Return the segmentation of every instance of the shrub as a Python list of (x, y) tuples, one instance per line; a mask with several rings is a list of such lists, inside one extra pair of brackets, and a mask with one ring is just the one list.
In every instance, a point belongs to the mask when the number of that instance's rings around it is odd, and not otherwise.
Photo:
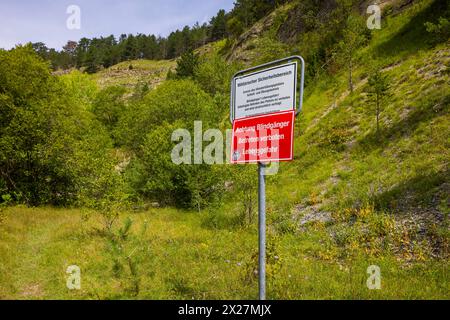
[(176, 73), (176, 77), (181, 78), (192, 78), (194, 75), (199, 63), (199, 57), (193, 50), (189, 50), (180, 57), (180, 58), (177, 62)]
[(0, 124), (0, 175), (5, 184), (4, 188), (6, 193), (13, 195), (15, 201), (24, 202), (30, 205), (51, 204), (69, 204), (75, 202), (87, 185), (92, 185), (101, 173), (95, 165), (103, 158), (109, 158), (110, 140), (86, 109), (87, 100), (81, 98), (82, 94), (73, 94), (70, 90), (70, 84), (50, 74), (48, 64), (40, 59), (33, 51), (30, 46), (13, 49), (9, 51), (0, 51)]
[(92, 111), (100, 122), (105, 125), (110, 132), (114, 130), (117, 123), (119, 119), (121, 113), (125, 111), (126, 108), (125, 103), (124, 96), (126, 92), (125, 88), (117, 86), (111, 86), (100, 91), (95, 98), (92, 107)]
[(427, 32), (428, 32), (433, 35), (433, 40), (437, 42), (443, 41), (447, 40), (450, 36), (450, 22), (447, 18), (443, 17), (440, 17), (437, 23), (426, 22), (425, 25)]
[(141, 146), (144, 142), (146, 135), (165, 122), (172, 124), (179, 120), (183, 122), (183, 128), (189, 129), (193, 127), (195, 121), (202, 119), (204, 128), (218, 122), (219, 116), (213, 99), (206, 93), (192, 80), (170, 80), (153, 90), (141, 101), (130, 105), (127, 111), (120, 117), (116, 135), (120, 144), (127, 147), (136, 152), (140, 152)]
[(171, 140), (172, 134), (175, 130), (183, 126), (183, 122), (178, 121), (173, 124), (165, 123), (154, 128), (146, 137), (138, 153), (138, 157), (133, 161), (127, 175), (132, 186), (136, 190), (144, 197), (158, 201), (165, 205), (172, 204), (182, 207), (189, 208), (195, 208), (199, 211), (222, 196), (225, 176), (223, 174), (223, 167), (211, 166), (203, 164), (199, 165), (178, 165), (173, 162), (171, 157), (172, 151), (175, 145)]
[[(198, 67), (195, 72), (195, 80), (200, 86), (203, 90), (211, 95), (215, 95), (218, 93), (224, 94), (228, 94), (230, 90), (230, 82), (233, 76), (238, 70), (240, 67), (237, 63), (228, 64), (223, 58), (218, 55), (214, 55), (214, 56), (202, 59)], [(224, 111), (228, 111), (225, 108)]]

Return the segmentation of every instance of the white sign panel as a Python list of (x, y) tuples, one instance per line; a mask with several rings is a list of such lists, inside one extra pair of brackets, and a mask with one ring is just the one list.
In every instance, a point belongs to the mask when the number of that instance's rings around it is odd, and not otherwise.
[(294, 110), (296, 107), (297, 67), (297, 63), (294, 62), (236, 78), (234, 82), (234, 94), (233, 98), (234, 106), (234, 114), (233, 116), (235, 120), (265, 114)]

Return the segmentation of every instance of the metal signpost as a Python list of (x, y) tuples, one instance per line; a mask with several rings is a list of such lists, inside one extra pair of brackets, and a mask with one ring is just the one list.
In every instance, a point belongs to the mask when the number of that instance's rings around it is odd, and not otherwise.
[[(269, 162), (289, 161), (293, 159), (293, 138), (294, 118), (301, 112), (303, 105), (305, 62), (301, 56), (292, 56), (238, 72), (233, 78), (231, 83), (230, 120), (233, 125), (233, 134), (231, 156), (231, 163), (258, 163), (258, 178), (259, 192), (258, 196), (259, 218), (259, 300), (266, 300), (266, 206), (265, 183), (266, 167)], [(298, 82), (298, 71), (300, 63), (300, 82)], [(272, 131), (277, 131), (274, 135)]]

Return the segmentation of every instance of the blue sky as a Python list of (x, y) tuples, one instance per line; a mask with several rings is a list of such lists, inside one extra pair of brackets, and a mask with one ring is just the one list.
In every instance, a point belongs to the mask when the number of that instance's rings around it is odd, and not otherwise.
[[(20, 43), (35, 42), (44, 42), (49, 47), (60, 49), (69, 40), (78, 40), (82, 37), (107, 36), (111, 34), (118, 36), (123, 33), (141, 33), (167, 36), (170, 32), (188, 25), (192, 25), (197, 21), (201, 23), (209, 21), (211, 17), (215, 15), (220, 8), (229, 11), (233, 6), (234, 0), (101, 0), (0, 0), (0, 48), (9, 49)], [(78, 5), (81, 10), (81, 30), (69, 30), (66, 26), (66, 22), (70, 15), (65, 12), (70, 5)]]

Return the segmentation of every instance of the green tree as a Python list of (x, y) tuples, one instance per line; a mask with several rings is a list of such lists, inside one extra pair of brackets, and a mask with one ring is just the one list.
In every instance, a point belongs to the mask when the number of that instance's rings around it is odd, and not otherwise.
[(139, 156), (131, 164), (127, 174), (128, 179), (132, 187), (144, 197), (159, 201), (163, 205), (170, 204), (176, 202), (185, 204), (189, 196), (181, 181), (176, 181), (176, 179), (181, 173), (178, 166), (171, 162), (171, 151), (173, 147), (171, 140), (172, 132), (180, 126), (183, 126), (182, 122), (171, 124), (166, 122), (156, 127), (150, 132), (146, 134), (139, 151)]
[(124, 94), (125, 95), (127, 91), (125, 88), (118, 86), (112, 86), (104, 89), (99, 92), (93, 103), (92, 110), (95, 115), (100, 122), (103, 123), (110, 132), (113, 132), (118, 122), (120, 116), (126, 109)]
[(193, 80), (169, 80), (147, 94), (141, 102), (130, 105), (129, 111), (118, 121), (123, 145), (134, 151), (136, 155), (126, 173), (127, 178), (131, 185), (142, 197), (160, 202), (164, 204), (172, 204), (182, 207), (190, 207), (198, 209), (202, 209), (222, 195), (220, 191), (223, 186), (222, 175), (218, 173), (219, 169), (206, 165), (178, 165), (172, 162), (171, 154), (174, 147), (178, 144), (171, 141), (172, 133), (178, 129), (184, 129), (189, 132), (193, 143), (194, 131), (194, 121), (202, 120), (202, 131), (215, 127), (222, 117), (217, 111), (217, 107), (214, 100), (197, 85)]
[(232, 15), (227, 21), (227, 29), (232, 37), (236, 38), (243, 33), (245, 29), (245, 24), (237, 17), (233, 17)]
[(40, 57), (44, 59), (48, 59), (48, 55), (49, 49), (43, 42), (36, 42), (38, 43), (33, 43), (31, 44), (33, 49)]
[(77, 42), (73, 41), (68, 41), (66, 45), (63, 47), (63, 51), (59, 53), (64, 57), (65, 61), (66, 60), (63, 66), (66, 69), (70, 68), (75, 66), (75, 59), (77, 44)]
[(51, 204), (67, 204), (74, 203), (82, 193), (82, 189), (87, 189), (102, 175), (108, 175), (114, 167), (110, 165), (105, 167), (109, 171), (99, 169), (98, 164), (100, 159), (109, 159), (110, 140), (102, 128), (98, 126), (77, 95), (73, 95), (66, 83), (51, 74), (47, 63), (36, 55), (30, 45), (9, 51), (0, 51), (0, 144), (0, 176), (7, 194), (13, 195), (14, 201), (26, 203), (30, 205)]
[(118, 137), (121, 144), (138, 153), (145, 137), (150, 132), (153, 127), (160, 126), (164, 121), (170, 124), (178, 120), (182, 120), (186, 125), (186, 129), (192, 128), (195, 121), (201, 119), (206, 127), (210, 125), (218, 122), (219, 116), (216, 111), (216, 106), (214, 100), (197, 85), (194, 81), (188, 79), (167, 81), (148, 93), (143, 100), (129, 104), (127, 113), (123, 113), (119, 120), (118, 127)]
[(83, 39), (80, 39), (77, 46), (75, 50), (75, 58), (76, 66), (79, 68), (85, 66), (86, 56), (87, 53), (89, 49), (90, 43), (90, 39), (85, 38), (81, 38)]
[(201, 25), (197, 22), (191, 30), (191, 48), (197, 48), (206, 44), (208, 40), (208, 27), (206, 23), (202, 25)]
[(176, 72), (176, 76), (180, 78), (192, 78), (195, 74), (197, 68), (199, 64), (199, 57), (193, 50), (189, 50), (181, 56), (179, 60), (177, 62)]
[(194, 79), (201, 87), (205, 91), (212, 96), (214, 96), (219, 93), (222, 94), (229, 94), (230, 86), (230, 80), (235, 73), (243, 67), (237, 63), (228, 63), (219, 55), (216, 54), (209, 57), (200, 59), (200, 61), (195, 71)]
[(210, 23), (211, 27), (211, 36), (210, 36), (212, 41), (216, 41), (225, 38), (227, 35), (227, 19), (225, 10), (219, 10), (219, 11), (216, 16), (212, 18)]
[(91, 110), (93, 102), (98, 93), (98, 84), (94, 81), (90, 75), (83, 73), (77, 70), (74, 70), (68, 74), (63, 75), (59, 78), (64, 84), (71, 94), (71, 95), (77, 102), (80, 108), (84, 110)]
[[(154, 128), (146, 136), (142, 144), (137, 158), (133, 160), (127, 175), (131, 185), (145, 198), (160, 202), (163, 205), (174, 205), (185, 208), (194, 208), (199, 211), (203, 209), (223, 196), (224, 180), (223, 167), (211, 166), (205, 164), (193, 165), (184, 164), (180, 165), (175, 164), (172, 160), (172, 151), (177, 143), (171, 141), (172, 134), (175, 130), (189, 126), (182, 121), (177, 121), (171, 124), (164, 122), (160, 125)], [(191, 129), (192, 138), (193, 133)]]
[(136, 59), (138, 58), (138, 43), (136, 39), (136, 37), (131, 34), (130, 34), (125, 41), (123, 54), (122, 55), (122, 61), (126, 61)]
[(98, 49), (97, 47), (92, 45), (92, 47), (91, 45), (86, 53), (84, 60), (84, 65), (86, 68), (86, 72), (90, 74), (96, 73), (99, 69), (99, 67), (101, 64), (100, 54)]
[(376, 69), (370, 76), (368, 80), (368, 92), (367, 90), (369, 101), (373, 103), (375, 108), (376, 118), (376, 130), (377, 138), (380, 139), (380, 116), (382, 112), (384, 102), (389, 95), (390, 86), (389, 85), (389, 80), (387, 76), (382, 73), (380, 69)]
[(427, 32), (428, 32), (433, 35), (433, 40), (437, 42), (442, 41), (448, 40), (450, 37), (450, 22), (447, 18), (443, 17), (440, 17), (437, 23), (426, 22), (425, 25)]
[(364, 32), (367, 28), (365, 27), (364, 22), (362, 18), (356, 15), (350, 15), (347, 19), (346, 26), (344, 30), (342, 40), (338, 44), (338, 57), (341, 62), (346, 65), (348, 72), (348, 77), (349, 89), (352, 94), (354, 90), (353, 75), (353, 71), (355, 66), (356, 54), (357, 50), (364, 44), (367, 38)]
[(289, 50), (287, 45), (281, 43), (270, 37), (265, 36), (258, 39), (258, 57), (256, 60), (256, 64), (262, 64), (271, 61), (283, 58), (289, 55)]

